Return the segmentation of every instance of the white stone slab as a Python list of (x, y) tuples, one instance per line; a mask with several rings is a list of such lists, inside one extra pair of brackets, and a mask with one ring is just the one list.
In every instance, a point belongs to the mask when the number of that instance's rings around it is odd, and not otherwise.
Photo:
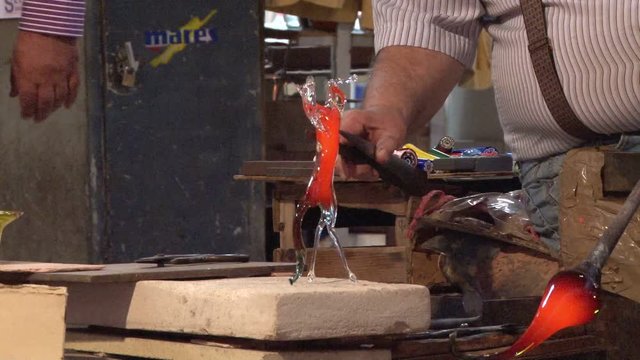
[(361, 281), (355, 284), (343, 279), (318, 279), (313, 283), (309, 283), (303, 278), (292, 287), (285, 277), (259, 277), (255, 278), (226, 279), (193, 281), (144, 281), (133, 284), (74, 284), (69, 287), (69, 304), (67, 310), (67, 322), (71, 324), (107, 326), (121, 328), (248, 338), (268, 340), (300, 340), (405, 333), (427, 330), (430, 323), (430, 301), (428, 288), (418, 285), (377, 283)]

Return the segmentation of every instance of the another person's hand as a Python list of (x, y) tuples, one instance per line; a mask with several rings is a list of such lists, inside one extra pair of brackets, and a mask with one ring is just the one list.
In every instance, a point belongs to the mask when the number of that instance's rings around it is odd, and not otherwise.
[[(402, 145), (407, 133), (406, 122), (399, 110), (385, 107), (371, 108), (364, 110), (352, 110), (345, 113), (342, 119), (341, 126), (341, 130), (360, 136), (372, 142), (376, 148), (376, 161), (383, 164), (387, 161), (394, 151)], [(337, 164), (337, 171), (338, 175), (347, 178), (355, 178), (365, 180), (374, 180), (378, 178), (378, 174), (373, 169), (367, 165), (357, 165), (341, 160)]]
[(45, 120), (49, 115), (63, 105), (68, 108), (75, 102), (79, 85), (78, 60), (78, 52), (75, 38), (43, 34), (26, 31), (20, 31), (15, 44), (11, 66), (11, 97), (19, 97), (21, 109), (21, 114), (24, 119), (33, 119), (37, 122)]

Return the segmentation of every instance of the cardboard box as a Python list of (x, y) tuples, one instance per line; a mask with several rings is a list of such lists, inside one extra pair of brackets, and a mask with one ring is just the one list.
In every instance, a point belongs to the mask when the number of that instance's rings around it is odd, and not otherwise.
[[(560, 227), (562, 260), (564, 268), (569, 268), (578, 264), (589, 254), (607, 226), (621, 207), (628, 194), (620, 184), (634, 184), (637, 179), (637, 169), (640, 169), (640, 154), (614, 153), (604, 148), (584, 148), (570, 151), (566, 157), (560, 177)], [(620, 240), (603, 270), (602, 285), (604, 289), (621, 295), (636, 301), (640, 301), (640, 214), (636, 213)]]

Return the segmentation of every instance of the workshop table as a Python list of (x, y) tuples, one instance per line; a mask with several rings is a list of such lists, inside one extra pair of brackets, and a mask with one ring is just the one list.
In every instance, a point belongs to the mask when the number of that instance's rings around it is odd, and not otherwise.
[[(437, 265), (438, 258), (436, 254), (423, 251), (415, 251), (415, 244), (407, 235), (407, 230), (421, 198), (409, 196), (398, 188), (379, 181), (346, 181), (336, 178), (334, 185), (339, 207), (338, 223), (345, 227), (349, 227), (350, 223), (344, 223), (340, 215), (343, 210), (375, 210), (391, 215), (394, 219), (389, 225), (394, 229), (387, 234), (386, 246), (346, 247), (345, 254), (352, 270), (360, 279), (373, 281), (422, 284), (431, 284), (443, 281)], [(273, 259), (277, 261), (295, 261), (294, 238), (294, 225), (296, 204), (303, 196), (314, 165), (313, 161), (245, 161), (240, 171), (234, 178), (238, 180), (266, 182), (272, 184), (272, 218), (274, 231), (279, 232), (280, 246), (274, 250)], [(503, 172), (481, 173), (442, 173), (429, 175), (430, 188), (443, 191), (456, 196), (463, 196), (470, 192), (509, 191), (520, 188), (518, 180), (513, 172)], [(316, 264), (316, 275), (326, 277), (344, 277), (343, 269), (334, 249), (320, 248)]]
[[(216, 359), (277, 359), (288, 360), (327, 359), (330, 355), (331, 359), (417, 360), (454, 360), (459, 359), (451, 353), (451, 343), (446, 335), (451, 329), (444, 330), (442, 335), (436, 330), (410, 334), (336, 338), (299, 341), (266, 341), (262, 340), (156, 332), (144, 332), (110, 328), (77, 328), (68, 330), (66, 346), (69, 352), (68, 360), (75, 359), (82, 354), (100, 359), (113, 359), (123, 355), (127, 358), (180, 359), (188, 360), (197, 358)], [(558, 334), (520, 358), (531, 360), (587, 360), (632, 359), (638, 345), (633, 343), (625, 344), (633, 335), (626, 326), (616, 327), (614, 321), (618, 320), (610, 310), (620, 306), (627, 307), (626, 314), (637, 318), (640, 305), (624, 303), (629, 301), (606, 294), (603, 299), (605, 313), (591, 324), (568, 329)], [(541, 298), (521, 298), (523, 299), (491, 300), (486, 302), (482, 325), (503, 324), (527, 325)], [(498, 332), (480, 332), (473, 335), (463, 335), (464, 328), (456, 341), (460, 350), (469, 354), (484, 354), (500, 351), (514, 342), (518, 335)], [(460, 298), (432, 296), (431, 303), (434, 310), (460, 305)]]

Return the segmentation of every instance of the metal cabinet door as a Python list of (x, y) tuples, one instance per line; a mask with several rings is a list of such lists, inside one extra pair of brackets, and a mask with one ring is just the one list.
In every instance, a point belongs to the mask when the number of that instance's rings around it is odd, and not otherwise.
[(262, 146), (261, 123), (261, 31), (263, 18), (260, 1), (188, 0), (103, 0), (95, 2), (92, 10), (100, 20), (96, 42), (101, 44), (100, 62), (105, 79), (100, 106), (92, 110), (94, 141), (98, 177), (94, 205), (95, 212), (105, 214), (99, 221), (101, 261), (125, 261), (158, 253), (207, 253), (244, 252), (256, 259), (264, 258), (264, 189), (260, 184), (233, 181), (233, 177), (245, 159), (260, 159)]

